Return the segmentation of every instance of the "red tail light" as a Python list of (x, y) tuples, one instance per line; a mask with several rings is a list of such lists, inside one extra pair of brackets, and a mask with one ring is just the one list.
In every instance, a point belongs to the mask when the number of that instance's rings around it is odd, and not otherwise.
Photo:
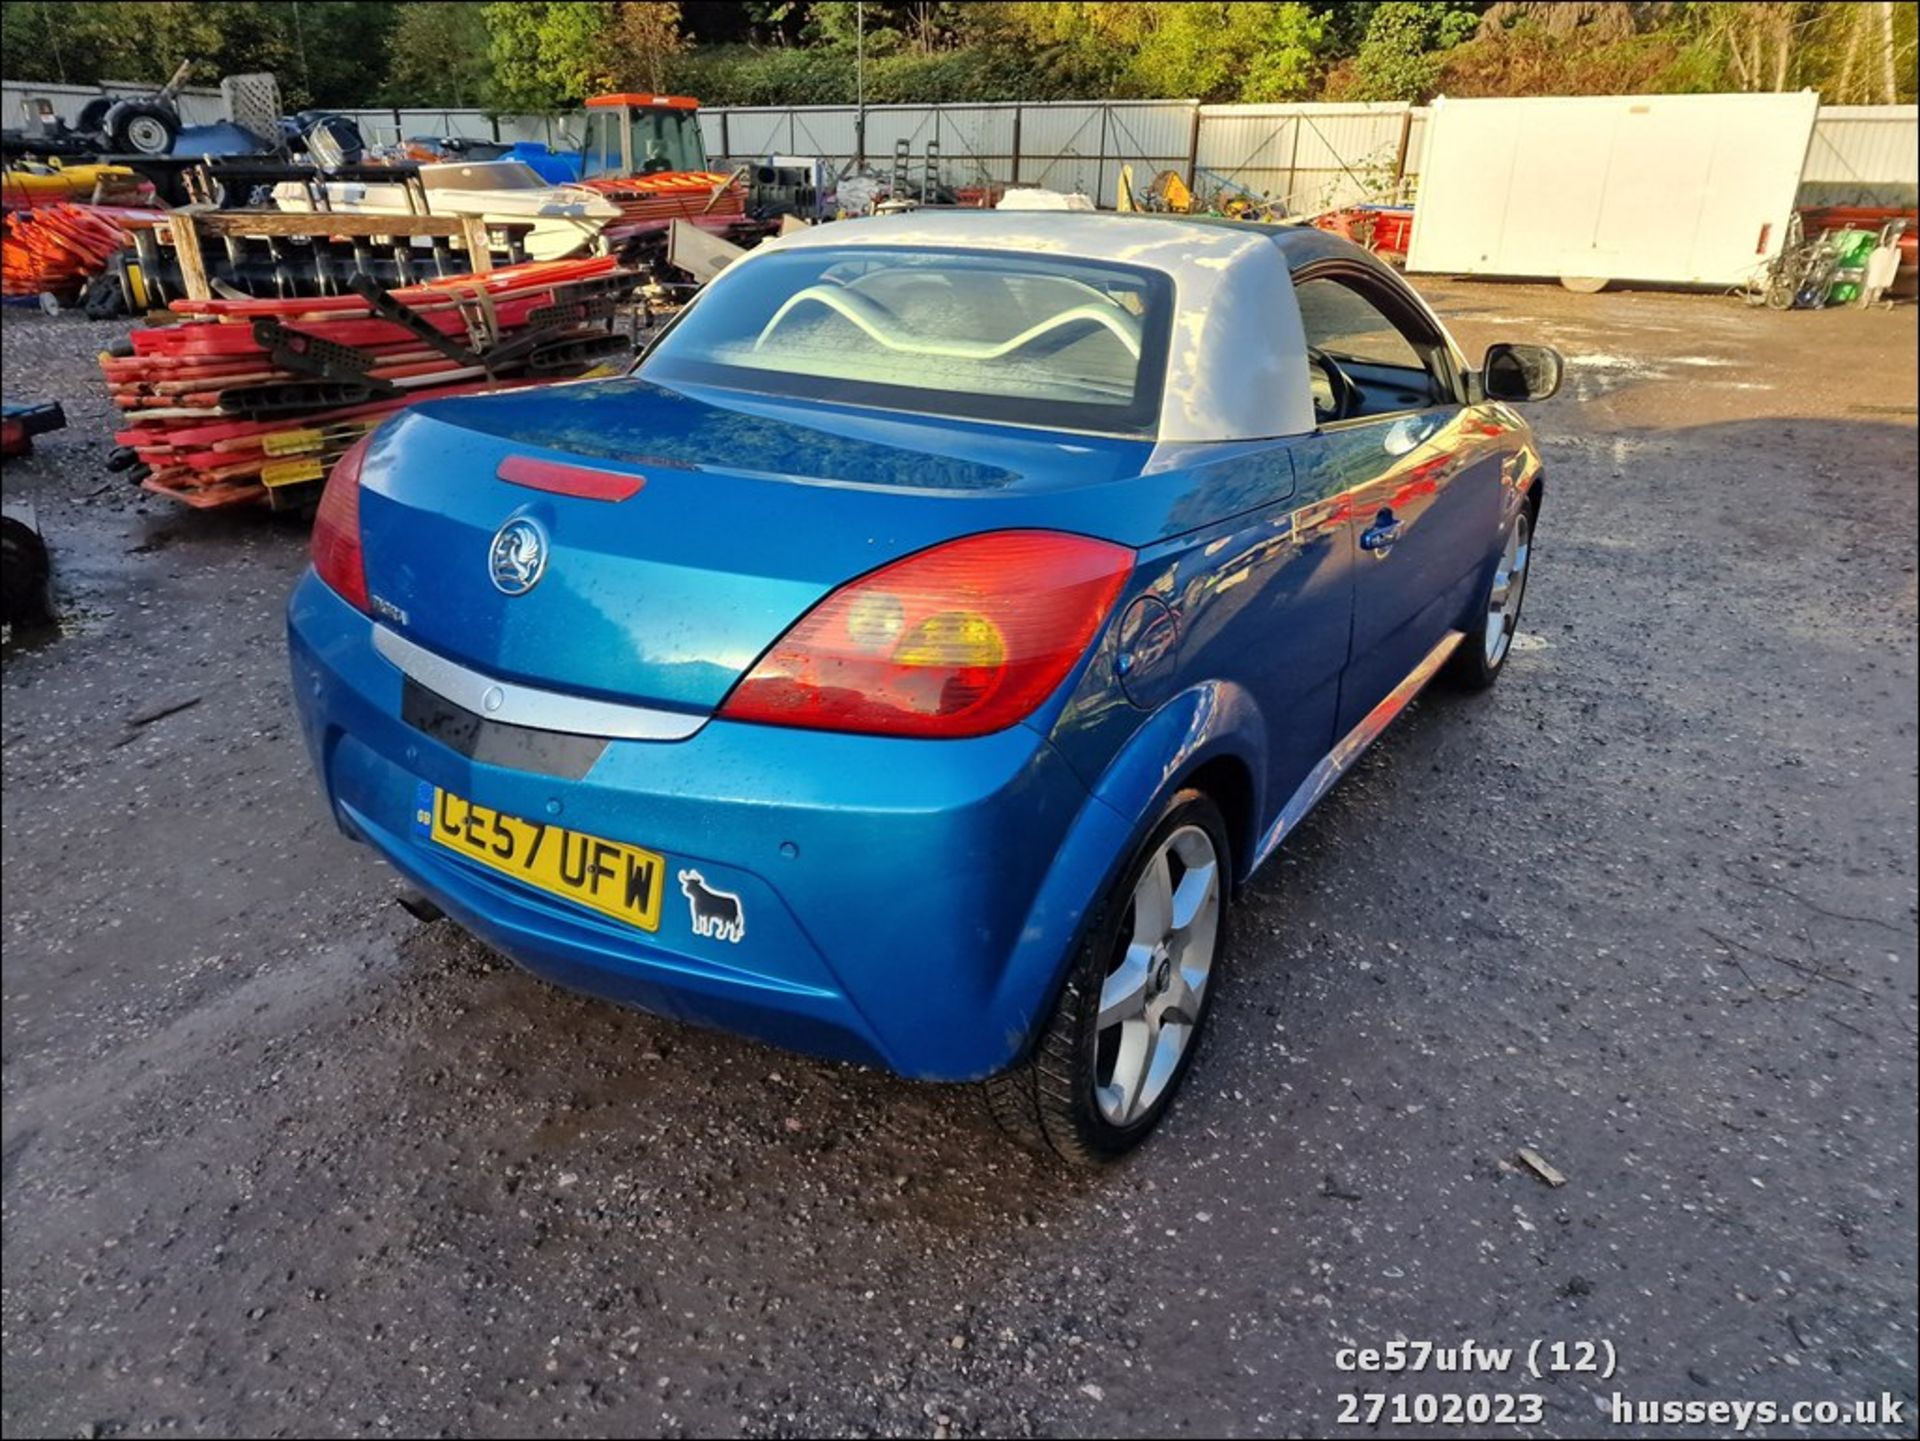
[(1055, 532), (1009, 530), (956, 540), (894, 562), (838, 589), (795, 624), (738, 684), (720, 711), (726, 718), (786, 726), (917, 737), (960, 738), (1002, 730), (1027, 716), (1056, 688), (1079, 659), (1110, 609), (1134, 561), (1134, 552), (1118, 545)]
[(317, 575), (357, 609), (370, 612), (359, 523), (360, 476), (370, 437), (361, 437), (341, 457), (328, 476), (313, 525), (311, 540), (311, 558)]

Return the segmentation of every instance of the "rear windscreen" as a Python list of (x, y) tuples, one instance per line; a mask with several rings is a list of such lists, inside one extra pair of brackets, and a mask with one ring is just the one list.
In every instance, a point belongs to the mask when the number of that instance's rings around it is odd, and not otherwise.
[(1172, 295), (1166, 275), (1130, 267), (1031, 255), (864, 247), (836, 249), (810, 247), (758, 258), (717, 282), (645, 358), (638, 373), (654, 383), (715, 385), (768, 394), (1002, 422), (1135, 435), (1151, 434), (1158, 420)]

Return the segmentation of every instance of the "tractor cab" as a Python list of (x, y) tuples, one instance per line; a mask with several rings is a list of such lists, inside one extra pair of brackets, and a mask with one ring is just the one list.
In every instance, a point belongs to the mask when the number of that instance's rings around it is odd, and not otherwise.
[(697, 115), (699, 102), (689, 97), (620, 92), (587, 99), (587, 135), (581, 157), (581, 178), (586, 180), (642, 177), (673, 174), (707, 174), (709, 169)]
[(685, 96), (617, 93), (587, 99), (587, 134), (580, 155), (580, 183), (612, 201), (622, 214), (603, 234), (617, 244), (641, 235), (663, 237), (677, 219), (723, 235), (734, 235), (744, 223), (747, 191), (738, 175), (710, 170), (698, 120), (698, 101)]

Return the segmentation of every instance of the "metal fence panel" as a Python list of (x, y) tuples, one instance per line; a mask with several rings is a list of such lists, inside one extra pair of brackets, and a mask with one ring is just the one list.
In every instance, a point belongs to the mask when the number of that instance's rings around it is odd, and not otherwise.
[(856, 151), (858, 112), (854, 106), (838, 107), (807, 107), (796, 109), (790, 119), (790, 138), (781, 153), (803, 156), (844, 157), (849, 161)]
[(761, 108), (731, 107), (724, 111), (729, 143), (727, 147), (729, 155), (739, 157), (791, 153), (795, 127), (790, 108)]
[(951, 184), (1007, 186), (1013, 180), (1017, 106), (965, 106), (953, 105), (939, 108), (937, 133), (942, 153), (942, 168)]
[(726, 136), (728, 129), (723, 112), (715, 109), (702, 109), (698, 114), (703, 146), (708, 155), (710, 163), (717, 164), (730, 153)]
[(555, 150), (578, 150), (584, 137), (585, 111), (578, 111), (555, 115), (501, 115), (494, 118), (499, 140), (505, 144), (526, 143), (544, 144)]
[(1920, 106), (1823, 107), (1818, 116), (1803, 172), (1800, 199), (1803, 204), (1876, 204), (1912, 206), (1920, 196)]
[(938, 110), (933, 106), (869, 106), (866, 127), (866, 152), (869, 162), (883, 169), (890, 164), (897, 145), (903, 142), (912, 153), (919, 154), (929, 142), (937, 142)]
[(1196, 101), (1152, 101), (1097, 103), (1066, 102), (1019, 107), (1020, 132), (1017, 183), (1086, 193), (1102, 206), (1111, 206), (1113, 190), (1124, 166), (1133, 166), (1135, 189), (1143, 189), (1158, 170), (1171, 169), (1186, 173), (1190, 165)]
[(1105, 139), (1106, 110), (1098, 104), (1071, 103), (1024, 106), (1020, 108), (1020, 154), (1012, 180), (1018, 184), (1048, 188), (1064, 192), (1082, 192), (1098, 198), (1100, 187), (1100, 159)]
[(398, 109), (394, 113), (404, 136), (458, 137), (491, 140), (494, 134), (492, 121), (484, 112), (470, 109), (422, 109)]
[(1409, 138), (1410, 107), (1398, 103), (1202, 106), (1195, 183), (1201, 194), (1238, 187), (1279, 200), (1292, 215), (1309, 215), (1360, 201), (1387, 201), (1399, 197), (1402, 148)]

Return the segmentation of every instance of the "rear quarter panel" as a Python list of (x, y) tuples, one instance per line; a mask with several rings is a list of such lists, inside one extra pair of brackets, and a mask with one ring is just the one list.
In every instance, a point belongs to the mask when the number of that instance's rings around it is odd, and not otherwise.
[(1338, 477), (1323, 470), (1302, 474), (1294, 464), (1294, 440), (1239, 446), (1195, 447), (1177, 457), (1183, 482), (1174, 512), (1190, 520), (1219, 516), (1143, 546), (1125, 605), (1143, 596), (1167, 606), (1175, 631), (1174, 643), (1126, 667), (1127, 650), (1114, 629), (1051, 722), (1054, 742), (1099, 798), (1126, 816), (1143, 817), (1178, 780), (1218, 756), (1232, 757), (1247, 773), (1250, 834), (1235, 837), (1242, 875), (1252, 860), (1252, 838), (1330, 747), (1353, 614), (1347, 503)]

